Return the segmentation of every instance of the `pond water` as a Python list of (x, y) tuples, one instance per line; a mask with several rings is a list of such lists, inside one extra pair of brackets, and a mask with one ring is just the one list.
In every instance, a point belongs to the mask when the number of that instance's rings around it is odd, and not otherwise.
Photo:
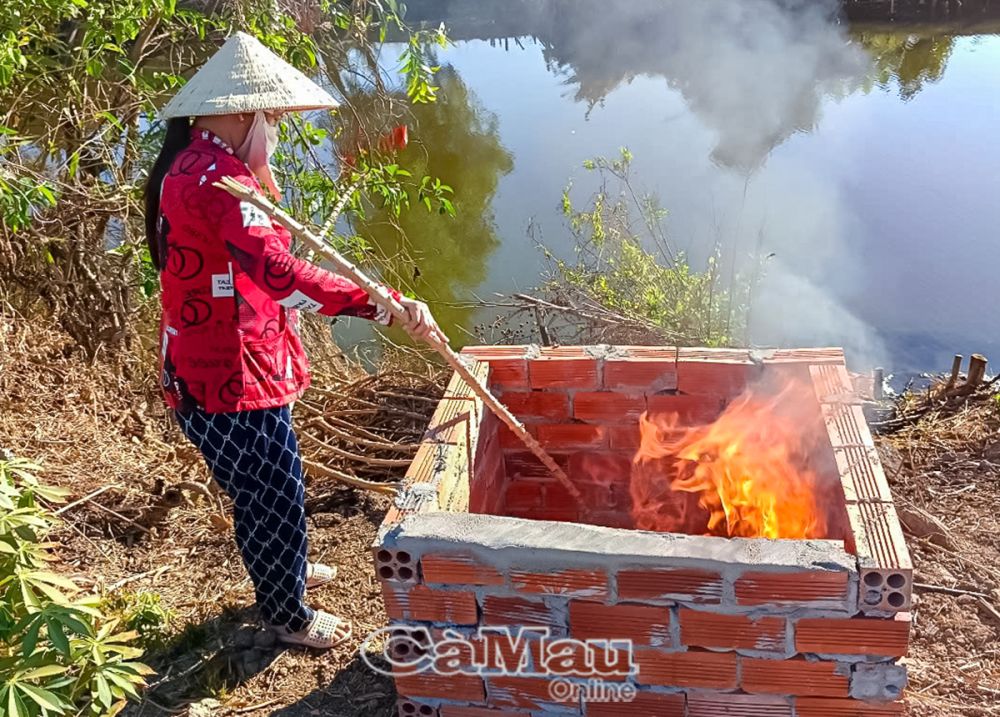
[[(717, 244), (730, 259), (772, 254), (754, 307), (750, 340), (757, 345), (844, 345), (858, 370), (880, 365), (901, 373), (948, 368), (952, 353), (984, 352), (1000, 361), (1000, 313), (993, 308), (1000, 255), (1000, 24), (907, 27), (841, 24), (814, 10), (790, 10), (770, 1), (656, 2), (544, 2), (504, 4), (456, 1), (411, 9), (411, 18), (445, 22), (456, 44), (439, 52), (441, 103), (417, 110), (410, 152), (428, 151), (427, 169), (456, 187), (457, 219), (419, 215), (405, 221), (416, 292), (430, 301), (458, 340), (490, 318), (490, 311), (462, 305), (473, 298), (533, 288), (545, 264), (528, 231), (558, 252), (570, 252), (572, 242), (560, 209), (561, 191), (572, 180), (576, 198), (584, 200), (594, 185), (582, 161), (627, 146), (633, 154), (634, 178), (643, 191), (655, 192), (670, 213), (666, 224), (670, 240), (698, 265)], [(382, 248), (393, 251), (394, 234), (374, 226), (368, 228)]]

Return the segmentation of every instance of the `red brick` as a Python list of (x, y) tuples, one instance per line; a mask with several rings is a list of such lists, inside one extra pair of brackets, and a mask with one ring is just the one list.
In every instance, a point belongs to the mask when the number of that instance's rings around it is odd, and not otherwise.
[[(591, 524), (593, 516), (597, 514), (617, 513), (625, 516), (631, 509), (632, 501), (629, 489), (628, 474), (625, 474), (625, 479), (617, 483), (605, 484), (586, 482), (577, 485), (583, 497), (583, 504), (588, 507), (586, 523)], [(631, 517), (628, 524), (631, 525)]]
[(470, 625), (478, 623), (478, 615), (475, 594), (469, 591), (449, 591), (432, 589), (419, 584), (408, 590), (399, 590), (383, 585), (383, 594), (387, 614), (392, 618)]
[(634, 652), (639, 671), (635, 682), (646, 685), (658, 685), (685, 688), (732, 689), (737, 688), (737, 655), (733, 653), (721, 653), (697, 651), (677, 652), (664, 652), (653, 649), (639, 649)]
[(661, 717), (685, 717), (685, 698), (683, 694), (667, 694), (642, 691), (638, 691), (634, 700), (629, 702), (608, 702), (586, 703), (585, 708), (585, 714), (589, 717), (634, 717), (635, 715)]
[(391, 506), (387, 511), (383, 519), (383, 525), (389, 525), (396, 524), (402, 521), (404, 517), (409, 513), (395, 506)]
[(763, 617), (754, 619), (744, 615), (729, 615), (691, 610), (681, 608), (678, 613), (681, 632), (681, 643), (687, 646), (711, 648), (739, 649), (784, 652), (786, 647), (786, 622), (784, 618), (774, 617)]
[(801, 697), (795, 700), (796, 717), (897, 717), (904, 714), (902, 702), (884, 703), (863, 702), (855, 700), (815, 697)]
[[(531, 453), (526, 451), (508, 451), (505, 455), (505, 463), (506, 475), (513, 479), (520, 478), (533, 478), (552, 479), (551, 471)], [(568, 465), (568, 456), (556, 453), (550, 453), (551, 457), (555, 460), (557, 464), (565, 470)]]
[(743, 657), (741, 661), (741, 686), (744, 691), (751, 693), (828, 697), (847, 697), (849, 693), (849, 666), (829, 661), (812, 662), (801, 658), (781, 660), (753, 659)]
[(769, 357), (764, 360), (765, 364), (789, 362), (790, 363), (808, 363), (813, 364), (830, 363), (845, 364), (845, 356), (842, 348), (832, 347), (826, 348), (784, 349), (777, 349)]
[(637, 424), (622, 426), (608, 426), (609, 445), (612, 450), (619, 450), (633, 452), (639, 448), (640, 442), (640, 431)]
[(764, 572), (746, 572), (739, 577), (735, 584), (736, 601), (742, 605), (783, 604), (801, 604), (805, 606), (817, 604), (845, 604), (849, 597), (848, 572), (818, 571), (804, 571), (794, 573)]
[(404, 483), (409, 484), (430, 482), (435, 474), (436, 456), (438, 449), (436, 444), (427, 442), (423, 442), (420, 446), (404, 477)]
[(531, 388), (573, 388), (581, 390), (593, 390), (599, 387), (598, 365), (595, 359), (586, 357), (576, 358), (545, 358), (530, 360), (528, 369), (529, 373), (529, 384)]
[(691, 693), (688, 699), (688, 717), (792, 717), (791, 699), (783, 697), (729, 694)]
[(407, 611), (408, 604), (402, 596), (406, 594), (405, 590), (390, 587), (383, 583), (382, 588), (383, 600), (386, 613), (390, 619), (404, 620), (408, 618)]
[(510, 570), (511, 584), (515, 590), (528, 593), (602, 598), (607, 596), (607, 575), (602, 571), (579, 570), (570, 569), (561, 571), (533, 572), (521, 570)]
[(487, 705), (504, 709), (515, 708), (523, 708), (542, 711), (549, 710), (556, 706), (566, 707), (571, 705), (553, 699), (550, 692), (553, 681), (545, 678), (523, 677), (503, 677), (497, 676), (487, 678)]
[(541, 391), (519, 392), (505, 391), (501, 399), (514, 414), (520, 419), (538, 419), (565, 420), (569, 417), (570, 407), (569, 396), (564, 393)]
[(557, 616), (553, 608), (546, 605), (543, 601), (516, 597), (505, 597), (488, 595), (483, 598), (483, 622), (487, 625), (512, 625), (530, 627), (542, 627), (559, 628), (564, 627), (562, 620)]
[(440, 717), (437, 707), (421, 702), (417, 702), (406, 699), (398, 699), (396, 706), (396, 711), (393, 713), (394, 717)]
[(442, 704), (439, 713), (440, 717), (504, 717), (510, 715), (515, 717), (519, 716), (530, 717), (531, 713), (522, 711), (514, 711), (509, 709), (499, 710), (482, 707)]
[(455, 554), (449, 555), (439, 554), (423, 555), (420, 561), (424, 579), (428, 583), (441, 583), (483, 585), (496, 585), (503, 584), (505, 578), (493, 567), (482, 564), (471, 556)]
[(722, 412), (724, 405), (723, 399), (717, 396), (693, 395), (649, 395), (647, 401), (649, 415), (666, 414), (677, 414), (681, 424), (687, 425), (707, 423), (716, 419)]
[(622, 569), (617, 574), (618, 595), (620, 600), (668, 600), (673, 599), (704, 604), (717, 604), (721, 602), (722, 588), (722, 577), (718, 573), (694, 569)]
[(731, 397), (741, 394), (758, 369), (753, 365), (733, 363), (719, 363), (712, 361), (686, 361), (682, 359), (677, 365), (677, 389), (683, 393)]
[(539, 354), (542, 358), (590, 358), (589, 347), (580, 345), (564, 345), (560, 346), (544, 346), (540, 347)]
[(594, 645), (588, 646), (576, 642), (574, 637), (572, 640), (532, 640), (529, 647), (535, 670), (544, 674), (550, 679), (579, 677), (584, 678), (599, 678), (605, 681), (624, 681), (633, 673), (634, 667), (631, 657), (632, 652), (629, 646)]
[(572, 481), (580, 487), (584, 483), (611, 486), (609, 485), (629, 486), (632, 463), (631, 459), (627, 454), (604, 451), (575, 451), (569, 458), (566, 471)]
[(626, 388), (641, 388), (652, 392), (664, 390), (674, 390), (677, 385), (677, 375), (675, 363), (671, 360), (634, 358), (618, 360), (606, 360), (604, 366), (604, 386), (609, 389)]
[(572, 600), (569, 606), (570, 635), (577, 640), (599, 639), (614, 640), (631, 640), (635, 645), (673, 646), (670, 631), (670, 608), (649, 606), (624, 604), (606, 605), (602, 603), (588, 601)]
[(562, 424), (546, 425), (537, 425), (537, 438), (544, 447), (558, 449), (562, 448), (600, 446), (606, 444), (606, 430), (604, 426), (584, 424)]
[(473, 345), (471, 346), (466, 346), (461, 350), (461, 354), (471, 356), (480, 361), (491, 361), (497, 358), (513, 358), (526, 357), (528, 353), (529, 345)]
[[(501, 423), (496, 427), (501, 449), (525, 450), (525, 444), (506, 424)], [(533, 437), (537, 433), (534, 426), (526, 423), (525, 428)]]
[(544, 506), (543, 482), (536, 480), (518, 478), (510, 482), (505, 491), (505, 497), (504, 508), (505, 512), (514, 511), (523, 511)]
[(459, 674), (453, 675), (438, 675), (431, 672), (425, 672), (411, 675), (398, 675), (394, 676), (397, 692), (402, 696), (412, 698), (433, 698), (482, 703), (485, 697), (485, 691), (482, 678), (476, 675)]
[(560, 522), (579, 522), (580, 515), (578, 510), (566, 507), (556, 508), (541, 507), (541, 508), (526, 509), (507, 512), (508, 517), (517, 518), (526, 520)]
[(567, 519), (572, 519), (579, 514), (580, 506), (580, 501), (561, 483), (549, 481), (543, 487), (544, 503), (543, 511), (567, 515)]
[(872, 618), (860, 617), (840, 619), (834, 618), (802, 618), (795, 623), (794, 628), (796, 651), (803, 653), (858, 655), (873, 655), (883, 657), (900, 657), (906, 654), (908, 648), (910, 625), (910, 613), (898, 613), (892, 618)]
[(611, 391), (602, 392), (577, 392), (573, 400), (573, 416), (580, 420), (609, 424), (620, 423), (635, 423), (646, 409), (646, 398), (642, 395), (632, 395)]
[(675, 359), (679, 362), (699, 362), (720, 365), (734, 364), (739, 365), (751, 365), (751, 355), (749, 349), (731, 348), (685, 347), (677, 347), (675, 355)]
[(528, 383), (527, 359), (502, 359), (498, 358), (489, 360), (490, 370), (489, 382), (493, 386), (501, 388), (527, 387)]
[[(527, 632), (519, 635), (517, 629), (511, 630), (510, 634), (505, 634), (501, 631), (493, 631), (487, 628), (478, 635), (466, 638), (473, 647), (477, 665), (485, 665), (488, 670), (499, 671), (503, 674), (509, 674), (530, 668), (530, 660), (538, 651), (531, 649), (540, 642), (538, 633)], [(456, 666), (445, 664), (446, 670), (453, 670)], [(470, 650), (470, 662), (473, 654)], [(533, 633), (536, 639), (531, 639)]]

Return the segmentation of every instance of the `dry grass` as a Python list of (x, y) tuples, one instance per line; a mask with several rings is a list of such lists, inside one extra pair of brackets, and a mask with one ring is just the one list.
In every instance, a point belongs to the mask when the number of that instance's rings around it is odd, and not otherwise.
[[(909, 714), (915, 717), (977, 717), (1000, 714), (1000, 534), (997, 507), (1000, 503), (1000, 413), (996, 399), (985, 392), (945, 408), (930, 411), (917, 422), (892, 435), (880, 439), (880, 450), (899, 507), (920, 507), (943, 522), (946, 532), (936, 538), (909, 536), (908, 542), (916, 565), (916, 582), (985, 594), (986, 599), (970, 595), (954, 596), (918, 590), (910, 664)], [(910, 400), (907, 409), (917, 410), (916, 401)]]

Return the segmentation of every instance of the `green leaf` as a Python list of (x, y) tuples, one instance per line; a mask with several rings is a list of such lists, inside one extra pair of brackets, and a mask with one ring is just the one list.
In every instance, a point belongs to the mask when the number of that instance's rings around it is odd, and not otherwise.
[(22, 646), (22, 653), (24, 657), (30, 656), (34, 651), (37, 644), (39, 635), (43, 620), (37, 617), (30, 626), (24, 636)]
[(4, 686), (7, 691), (7, 713), (12, 717), (21, 717), (27, 714), (27, 710), (23, 709), (23, 704), (12, 685)]
[(45, 571), (34, 571), (29, 575), (33, 580), (57, 586), (75, 592), (79, 591), (79, 587), (71, 581), (57, 574)]
[(95, 681), (97, 685), (97, 695), (101, 704), (108, 708), (112, 705), (112, 694), (107, 679), (100, 673), (95, 674), (95, 675)]
[(65, 673), (67, 669), (67, 667), (55, 664), (51, 664), (27, 671), (21, 675), (21, 679), (37, 679)]
[(48, 636), (54, 647), (66, 656), (70, 657), (70, 646), (62, 625), (58, 622), (54, 620), (46, 620), (46, 624)]
[(57, 695), (42, 688), (22, 683), (18, 684), (19, 689), (27, 695), (43, 708), (60, 714), (65, 713), (62, 705), (62, 701)]

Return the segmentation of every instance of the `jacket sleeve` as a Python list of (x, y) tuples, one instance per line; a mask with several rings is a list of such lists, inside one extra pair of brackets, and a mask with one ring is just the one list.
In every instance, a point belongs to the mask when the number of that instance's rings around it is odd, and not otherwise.
[[(327, 316), (350, 315), (368, 319), (387, 325), (391, 324), (391, 316), (388, 311), (372, 302), (365, 291), (347, 279), (294, 256), (289, 252), (290, 236), (283, 227), (277, 227), (265, 213), (254, 205), (231, 196), (220, 189), (212, 188), (227, 197), (221, 219), (220, 233), (230, 253), (240, 267), (260, 289), (276, 302), (287, 308), (317, 312)], [(238, 181), (259, 191), (256, 181), (245, 175), (233, 177)], [(399, 291), (388, 289), (395, 298), (400, 299)]]

